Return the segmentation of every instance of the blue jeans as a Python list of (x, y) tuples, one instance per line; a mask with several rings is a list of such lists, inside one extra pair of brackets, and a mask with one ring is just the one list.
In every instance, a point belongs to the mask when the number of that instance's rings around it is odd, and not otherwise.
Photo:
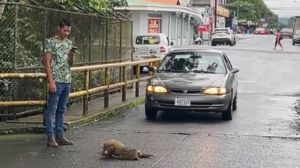
[[(51, 136), (58, 136), (62, 137), (63, 135), (64, 114), (66, 110), (66, 106), (68, 102), (70, 90), (71, 90), (71, 84), (69, 83), (56, 83), (56, 92), (54, 93), (49, 92), (48, 94), (48, 98), (46, 114), (45, 119), (46, 129), (46, 133), (48, 137)], [(55, 123), (55, 129), (54, 126), (54, 121)]]

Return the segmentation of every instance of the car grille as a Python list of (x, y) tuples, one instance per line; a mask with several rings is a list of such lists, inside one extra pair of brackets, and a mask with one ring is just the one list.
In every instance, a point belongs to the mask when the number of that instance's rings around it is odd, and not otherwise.
[(172, 93), (181, 94), (202, 94), (203, 92), (203, 90), (191, 90), (177, 89), (170, 89), (171, 94)]

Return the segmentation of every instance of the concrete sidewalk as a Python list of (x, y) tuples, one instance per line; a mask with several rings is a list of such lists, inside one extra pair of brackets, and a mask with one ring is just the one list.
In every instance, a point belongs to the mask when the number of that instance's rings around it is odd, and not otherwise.
[[(135, 86), (131, 89), (127, 89), (127, 100), (124, 102), (122, 102), (122, 92), (113, 93), (109, 95), (109, 107), (105, 109), (104, 106), (104, 98), (97, 98), (89, 101), (88, 105), (89, 109), (87, 115), (83, 116), (83, 104), (82, 102), (71, 105), (67, 110), (65, 114), (65, 123), (66, 129), (70, 129), (76, 126), (83, 125), (103, 119), (109, 117), (113, 116), (117, 114), (125, 111), (138, 105), (144, 103), (146, 81), (140, 82), (140, 87), (139, 91), (140, 95), (139, 97), (135, 97)], [(0, 135), (10, 134), (27, 133), (44, 133), (43, 118), (43, 114), (36, 115), (24, 118), (20, 118), (16, 120), (11, 120), (4, 122), (0, 122)]]

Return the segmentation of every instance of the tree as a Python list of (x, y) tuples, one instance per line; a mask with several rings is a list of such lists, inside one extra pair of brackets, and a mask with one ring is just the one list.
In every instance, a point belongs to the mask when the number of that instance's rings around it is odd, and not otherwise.
[(294, 24), (294, 21), (295, 17), (290, 17), (288, 21), (288, 27), (293, 28)]
[(253, 1), (245, 0), (228, 0), (228, 2), (226, 6), (227, 7), (231, 10), (233, 10), (237, 11), (238, 15), (238, 19), (243, 19), (250, 20), (254, 22), (258, 22), (261, 20), (259, 19), (264, 19), (269, 23), (269, 27), (276, 27), (277, 25), (277, 15), (276, 15), (269, 9), (267, 7), (263, 1), (264, 0), (251, 0)]

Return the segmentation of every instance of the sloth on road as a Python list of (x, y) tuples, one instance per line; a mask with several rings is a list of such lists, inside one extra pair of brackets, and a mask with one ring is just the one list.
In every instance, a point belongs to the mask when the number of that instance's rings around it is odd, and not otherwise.
[(136, 149), (132, 149), (126, 148), (126, 146), (121, 142), (117, 140), (111, 139), (110, 140), (104, 143), (103, 148), (102, 155), (106, 157), (106, 158), (110, 158), (122, 160), (138, 160), (141, 158), (148, 158), (155, 155), (148, 154), (145, 154), (140, 151), (141, 150)]

